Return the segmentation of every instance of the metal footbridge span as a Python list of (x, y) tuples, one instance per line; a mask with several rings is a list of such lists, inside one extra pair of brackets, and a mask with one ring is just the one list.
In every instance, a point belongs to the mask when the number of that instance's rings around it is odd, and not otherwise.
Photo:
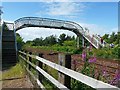
[(32, 17), (23, 17), (25, 18), (21, 18), (17, 20), (14, 22), (15, 26), (15, 29), (16, 31), (23, 28), (28, 27), (40, 27), (49, 28), (62, 29), (71, 31), (75, 33), (78, 37), (82, 35), (87, 41), (91, 43), (94, 47), (98, 49), (100, 45), (101, 46), (102, 46), (101, 42), (99, 42), (101, 41), (95, 38), (90, 36), (90, 34), (86, 33), (84, 28), (78, 24), (74, 22), (61, 20), (53, 19), (46, 18)]

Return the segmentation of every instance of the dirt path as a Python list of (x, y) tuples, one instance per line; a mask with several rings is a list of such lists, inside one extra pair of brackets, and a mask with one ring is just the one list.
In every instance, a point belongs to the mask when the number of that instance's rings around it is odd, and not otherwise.
[(32, 90), (33, 86), (30, 80), (29, 81), (29, 77), (27, 77), (27, 76), (24, 69), (22, 67), (20, 63), (21, 62), (18, 63), (10, 68), (2, 71), (2, 79), (1, 77), (0, 82), (2, 82), (2, 90), (7, 90), (16, 88), (14, 89), (17, 90), (18, 90), (18, 88), (24, 89), (27, 88), (31, 88)]
[[(6, 79), (2, 81), (2, 88), (29, 88), (33, 88), (33, 86), (28, 77), (26, 75), (25, 77), (13, 78)], [(5, 89), (3, 89), (3, 90), (4, 90)]]

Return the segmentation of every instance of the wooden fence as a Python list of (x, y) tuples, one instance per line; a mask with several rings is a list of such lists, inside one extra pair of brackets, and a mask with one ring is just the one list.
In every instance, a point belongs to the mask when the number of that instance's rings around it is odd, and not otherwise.
[[(53, 68), (57, 70), (59, 72), (63, 73), (63, 74), (67, 76), (65, 77), (70, 77), (83, 83), (91, 87), (99, 90), (100, 89), (104, 89), (102, 88), (106, 89), (107, 88), (113, 90), (113, 89), (115, 90), (119, 90), (119, 88), (103, 82), (90, 77), (82, 74), (78, 72), (72, 70), (62, 66), (54, 63), (50, 61), (43, 58), (42, 59), (42, 55), (40, 53), (39, 56), (33, 55), (31, 55), (32, 53), (27, 54), (27, 53), (20, 51), (18, 52), (20, 53), (19, 56), (28, 64), (26, 68), (26, 69), (31, 76), (33, 76), (33, 77), (36, 81), (39, 86), (43, 89), (44, 89), (46, 88), (42, 85), (41, 81), (42, 77), (41, 74), (49, 80), (50, 82), (54, 84), (57, 88), (62, 89), (70, 90), (69, 86), (68, 88), (69, 85), (67, 86), (66, 87), (64, 83), (64, 85), (50, 75), (42, 69), (42, 64), (48, 65), (48, 66)], [(34, 77), (36, 76), (30, 71), (31, 66), (32, 67), (37, 71), (40, 73), (38, 76), (38, 78)], [(33, 60), (31, 59), (35, 59), (39, 62), (36, 65), (31, 62)], [(71, 79), (69, 78), (64, 80), (66, 80), (70, 81), (67, 79)]]

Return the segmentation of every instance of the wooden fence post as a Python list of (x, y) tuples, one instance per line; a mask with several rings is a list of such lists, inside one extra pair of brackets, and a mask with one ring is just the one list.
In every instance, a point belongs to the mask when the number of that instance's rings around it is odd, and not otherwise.
[[(31, 56), (30, 58), (29, 56), (28, 61), (30, 61), (31, 63), (32, 59)], [(31, 65), (28, 65), (28, 70), (32, 69), (31, 68)], [(32, 55), (32, 52), (29, 52), (30, 55)]]
[[(71, 69), (71, 55), (69, 54), (68, 53), (65, 57), (65, 67), (69, 69)], [(65, 76), (65, 86), (67, 86), (70, 90), (71, 88), (71, 77), (70, 77), (66, 75)]]
[[(24, 58), (27, 59), (27, 55), (24, 55)], [(24, 52), (27, 54), (27, 51)]]
[[(71, 55), (69, 54), (64, 54), (60, 53), (58, 56), (58, 64), (60, 64), (60, 65), (65, 67), (69, 69), (71, 69)], [(65, 75), (59, 72), (59, 77), (58, 78), (59, 82), (60, 82), (66, 86), (67, 88), (71, 89), (71, 77), (70, 77), (67, 75)]]
[[(40, 81), (41, 83), (43, 78), (43, 77), (41, 73), (38, 72), (38, 78)], [(42, 70), (43, 66), (43, 63), (39, 61), (38, 60), (38, 65)], [(39, 57), (43, 58), (43, 54), (41, 53), (39, 53)]]

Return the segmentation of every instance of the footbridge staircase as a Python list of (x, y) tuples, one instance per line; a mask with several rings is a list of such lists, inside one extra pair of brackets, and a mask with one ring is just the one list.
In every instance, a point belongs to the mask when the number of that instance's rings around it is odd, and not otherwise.
[(16, 43), (16, 39), (15, 32), (13, 28), (14, 28), (14, 24), (12, 23), (6, 23), (4, 22), (2, 26), (2, 30), (1, 34), (2, 44), (1, 42), (2, 46), (1, 44), (2, 48), (2, 67), (7, 67), (7, 66), (15, 64), (17, 59), (17, 52)]

